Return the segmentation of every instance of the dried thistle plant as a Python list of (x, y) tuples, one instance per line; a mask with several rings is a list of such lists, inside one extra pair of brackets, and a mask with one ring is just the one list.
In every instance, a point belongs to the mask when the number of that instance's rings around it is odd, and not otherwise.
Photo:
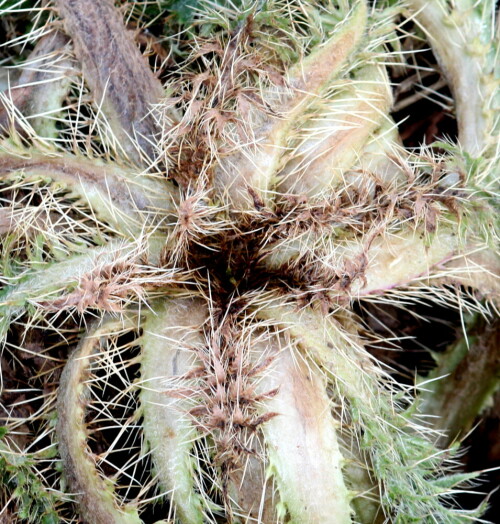
[[(0, 456), (2, 515), (8, 522), (179, 523), (242, 522), (279, 523), (480, 522), (486, 503), (472, 510), (461, 509), (455, 497), (473, 487), (477, 474), (461, 473), (459, 443), (498, 384), (491, 327), (477, 345), (489, 358), (466, 359), (461, 341), (445, 355), (426, 386), (403, 385), (367, 348), (388, 341), (369, 331), (358, 314), (365, 304), (390, 305), (410, 309), (420, 302), (443, 304), (491, 323), (499, 310), (499, 268), (496, 187), (499, 167), (498, 40), (494, 2), (394, 2), (277, 0), (182, 4), (169, 2), (59, 0), (40, 2), (2, 0), (0, 10), (4, 31), (12, 33), (0, 56), (13, 71), (0, 98), (0, 181), (2, 397)], [(405, 149), (390, 113), (393, 102), (389, 68), (410, 68), (402, 43), (410, 19), (416, 39), (428, 37), (456, 102), (459, 139)], [(453, 395), (459, 385), (469, 393), (466, 416)]]

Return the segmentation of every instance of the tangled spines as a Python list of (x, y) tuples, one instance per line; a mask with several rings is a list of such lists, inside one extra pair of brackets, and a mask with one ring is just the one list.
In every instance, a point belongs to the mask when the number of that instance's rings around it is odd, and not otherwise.
[[(464, 108), (463, 83), (455, 82), (461, 54), (442, 52), (460, 26), (429, 36), (457, 103), (458, 139), (412, 150), (404, 147), (392, 115), (392, 67), (410, 67), (401, 48), (406, 15), (432, 33), (428, 12), (439, 5), (451, 17), (463, 8), (434, 0), (423, 7), (411, 0), (406, 7), (383, 3), (289, 0), (197, 2), (183, 10), (174, 4), (163, 21), (160, 2), (59, 0), (33, 8), (33, 23), (23, 42), (34, 47), (17, 78), (0, 96), (0, 235), (2, 254), (0, 302), (3, 378), (8, 404), (3, 405), (6, 435), (0, 433), (0, 470), (6, 481), (1, 491), (6, 513), (18, 522), (69, 522), (109, 523), (174, 522), (197, 524), (222, 522), (297, 523), (465, 522), (480, 518), (485, 506), (466, 512), (453, 501), (460, 489), (470, 489), (475, 475), (456, 473), (457, 448), (446, 449), (446, 431), (463, 437), (497, 382), (488, 358), (470, 370), (484, 378), (485, 388), (471, 395), (470, 412), (452, 427), (434, 426), (418, 409), (438, 410), (437, 387), (421, 393), (399, 381), (368, 349), (382, 342), (358, 314), (367, 303), (408, 308), (417, 303), (437, 303), (490, 319), (495, 314), (499, 296), (494, 181), (498, 174), (497, 113), (490, 97), (493, 16), (483, 6), (472, 9), (483, 42), (472, 72), (481, 82), (472, 113)], [(9, 2), (0, 11), (15, 22), (24, 9)], [(19, 368), (33, 373), (23, 388), (18, 379)], [(157, 39), (159, 19), (170, 32)], [(22, 405), (36, 406), (28, 415)]]

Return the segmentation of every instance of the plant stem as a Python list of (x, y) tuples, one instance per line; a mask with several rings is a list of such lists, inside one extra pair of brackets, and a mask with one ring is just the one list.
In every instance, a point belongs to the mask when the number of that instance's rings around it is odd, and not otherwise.
[(475, 420), (486, 406), (500, 385), (500, 323), (498, 319), (488, 324), (482, 317), (474, 318), (473, 325), (466, 336), (450, 347), (444, 354), (436, 355), (438, 365), (427, 379), (420, 396), (422, 402), (420, 410), (423, 414), (434, 417), (431, 421), (434, 428), (443, 432), (438, 441), (439, 447), (447, 447), (454, 441), (462, 439), (472, 427)]
[(38, 153), (22, 151), (16, 155), (12, 152), (4, 153), (0, 152), (0, 180), (19, 174), (27, 180), (48, 179), (66, 187), (72, 191), (73, 195), (86, 202), (99, 218), (113, 225), (119, 231), (134, 238), (144, 231), (146, 212), (167, 211), (174, 212), (175, 189), (171, 183), (165, 180), (138, 175), (130, 169), (124, 169), (117, 166), (68, 155), (52, 157)]
[[(458, 0), (450, 11), (446, 1), (442, 0), (409, 0), (408, 4), (415, 13), (416, 20), (420, 23), (436, 53), (438, 59), (449, 82), (455, 100), (460, 142), (465, 151), (476, 157), (480, 156), (489, 143), (495, 144), (489, 134), (493, 132), (494, 119), (493, 114), (494, 109), (489, 107), (492, 94), (490, 91), (496, 87), (492, 72), (487, 66), (487, 58), (490, 43), (485, 41), (493, 36), (487, 32), (492, 14), (485, 13), (483, 18), (476, 13), (471, 2)], [(481, 9), (481, 2), (476, 2)]]
[(133, 41), (123, 22), (119, 12), (111, 0), (90, 1), (86, 0), (57, 0), (56, 5), (64, 22), (67, 33), (71, 36), (77, 57), (81, 62), (85, 79), (93, 93), (95, 105), (102, 106), (103, 112), (107, 118), (119, 144), (130, 158), (140, 164), (155, 157), (155, 152), (153, 137), (158, 130), (152, 111), (152, 104), (158, 104), (163, 94), (162, 85), (153, 73)]
[(343, 182), (345, 172), (354, 165), (371, 134), (387, 119), (386, 115), (390, 107), (392, 99), (388, 78), (384, 66), (376, 64), (363, 67), (354, 77), (352, 86), (333, 99), (319, 102), (319, 111), (312, 107), (311, 113), (307, 115), (307, 122), (300, 127), (300, 131), (308, 137), (293, 148), (283, 170), (279, 174), (278, 190), (282, 193), (304, 194), (310, 197), (317, 197), (332, 190)]
[(93, 356), (100, 351), (100, 337), (105, 336), (111, 332), (123, 328), (122, 320), (107, 320), (102, 326), (91, 328), (81, 341), (76, 351), (70, 356), (62, 374), (58, 394), (58, 419), (57, 430), (60, 453), (71, 488), (77, 495), (81, 514), (84, 520), (92, 524), (142, 524), (136, 508), (131, 506), (119, 507), (115, 496), (113, 482), (99, 475), (96, 465), (88, 446), (88, 436), (85, 424), (85, 414), (89, 391), (85, 383), (89, 370), (89, 365)]
[[(142, 339), (141, 378), (142, 387), (141, 400), (144, 421), (143, 426), (144, 436), (150, 448), (155, 470), (160, 484), (169, 495), (173, 505), (173, 513), (184, 524), (204, 524), (203, 497), (195, 490), (203, 485), (201, 479), (197, 479), (197, 465), (192, 456), (197, 434), (188, 412), (192, 404), (189, 399), (189, 394), (182, 391), (183, 386), (190, 386), (182, 377), (196, 366), (196, 355), (189, 347), (204, 342), (199, 330), (206, 319), (206, 309), (198, 300), (179, 299), (175, 301), (169, 300), (147, 312)], [(176, 386), (181, 392), (176, 392)]]
[(64, 49), (68, 42), (68, 38), (59, 31), (53, 31), (40, 39), (24, 65), (23, 70), (15, 86), (3, 94), (11, 100), (11, 107), (0, 99), (0, 130), (7, 130), (13, 116), (12, 112), (13, 106), (27, 117), (33, 116), (32, 125), (34, 129), (40, 136), (53, 138), (57, 136), (57, 132), (54, 120), (47, 119), (47, 115), (53, 115), (61, 109), (69, 87), (69, 79), (68, 75), (73, 65), (69, 57), (64, 56)]
[(289, 346), (281, 350), (277, 344), (278, 353), (270, 368), (260, 380), (259, 385), (264, 390), (279, 388), (279, 392), (271, 399), (264, 403), (264, 410), (278, 413), (275, 417), (263, 424), (262, 429), (266, 444), (269, 463), (269, 471), (275, 479), (280, 498), (278, 517), (284, 517), (288, 512), (291, 524), (333, 523), (338, 524), (351, 524), (350, 495), (346, 487), (342, 473), (344, 459), (340, 451), (336, 431), (341, 423), (335, 422), (331, 414), (331, 402), (327, 395), (324, 377), (306, 363), (301, 354), (295, 354)]
[(288, 81), (289, 91), (283, 94), (283, 88), (272, 87), (265, 95), (266, 102), (275, 101), (274, 112), (282, 117), (261, 117), (254, 132), (255, 140), (251, 150), (243, 155), (239, 149), (237, 153), (223, 158), (216, 169), (215, 186), (221, 194), (227, 193), (237, 208), (254, 208), (254, 202), (248, 188), (254, 191), (263, 202), (272, 205), (270, 195), (265, 194), (274, 185), (281, 158), (286, 150), (288, 134), (299, 115), (306, 111), (308, 104), (315, 100), (346, 63), (350, 55), (359, 44), (366, 26), (366, 1), (362, 0), (357, 2), (343, 23), (324, 44), (314, 48), (306, 58), (294, 66), (290, 72)]

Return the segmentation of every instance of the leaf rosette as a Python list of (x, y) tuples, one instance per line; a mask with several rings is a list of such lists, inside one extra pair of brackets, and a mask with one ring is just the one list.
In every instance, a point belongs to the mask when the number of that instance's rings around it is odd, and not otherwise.
[[(83, 521), (94, 523), (182, 522), (292, 522), (296, 523), (461, 522), (478, 519), (484, 507), (469, 512), (454, 505), (454, 496), (476, 476), (453, 471), (456, 449), (438, 450), (433, 443), (443, 436), (419, 415), (413, 389), (400, 384), (368, 350), (370, 336), (355, 310), (362, 303), (450, 302), (451, 306), (491, 317), (498, 304), (498, 261), (493, 185), (499, 156), (483, 133), (495, 131), (496, 114), (490, 99), (482, 98), (484, 118), (472, 119), (463, 107), (460, 84), (455, 86), (460, 142), (407, 150), (391, 117), (392, 91), (387, 66), (399, 59), (396, 7), (354, 2), (276, 0), (182, 6), (182, 16), (164, 27), (182, 29), (162, 45), (147, 29), (158, 21), (158, 8), (137, 2), (113, 3), (57, 0), (52, 7), (41, 8), (25, 41), (36, 43), (17, 80), (0, 97), (0, 161), (2, 273), (0, 333), (8, 366), (18, 366), (16, 352), (33, 352), (34, 382), (44, 386), (40, 407), (26, 419), (12, 411), (0, 449), (0, 469), (9, 491), (22, 471), (30, 493), (45, 494), (38, 509), (16, 490), (17, 519), (30, 522), (73, 521), (75, 508)], [(483, 38), (481, 59), (474, 62), (475, 74), (491, 83), (491, 61), (486, 59), (498, 43)], [(1, 6), (5, 16), (23, 11), (14, 5)], [(11, 456), (30, 458), (21, 467)]]

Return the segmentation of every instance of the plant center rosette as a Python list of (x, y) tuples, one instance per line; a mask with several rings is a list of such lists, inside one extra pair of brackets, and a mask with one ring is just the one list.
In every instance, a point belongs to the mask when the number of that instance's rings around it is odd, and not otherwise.
[[(155, 522), (367, 523), (464, 522), (478, 518), (484, 509), (461, 511), (452, 497), (475, 476), (452, 470), (457, 448), (440, 450), (434, 445), (441, 434), (421, 415), (413, 387), (402, 386), (366, 348), (375, 339), (357, 314), (359, 304), (435, 301), (491, 317), (498, 303), (498, 268), (493, 187), (499, 161), (495, 143), (498, 121), (491, 98), (493, 41), (482, 36), (474, 71), (481, 82), (480, 119), (468, 114), (458, 94), (459, 142), (442, 143), (412, 151), (404, 148), (390, 114), (393, 96), (387, 66), (401, 61), (398, 7), (354, 2), (272, 1), (198, 5), (192, 24), (167, 40), (169, 51), (160, 65), (158, 44), (147, 30), (147, 8), (103, 2), (59, 0), (43, 10), (45, 31), (31, 31), (36, 45), (15, 85), (0, 98), (0, 151), (2, 274), (0, 333), (7, 363), (32, 346), (38, 360), (35, 382), (43, 385), (39, 410), (24, 418), (12, 411), (0, 449), (7, 486), (13, 486), (10, 472), (22, 470), (26, 498), (15, 492), (21, 522), (75, 522), (74, 510), (84, 522), (97, 524)], [(456, 61), (442, 58), (452, 86)], [(485, 377), (491, 394), (496, 376)]]

